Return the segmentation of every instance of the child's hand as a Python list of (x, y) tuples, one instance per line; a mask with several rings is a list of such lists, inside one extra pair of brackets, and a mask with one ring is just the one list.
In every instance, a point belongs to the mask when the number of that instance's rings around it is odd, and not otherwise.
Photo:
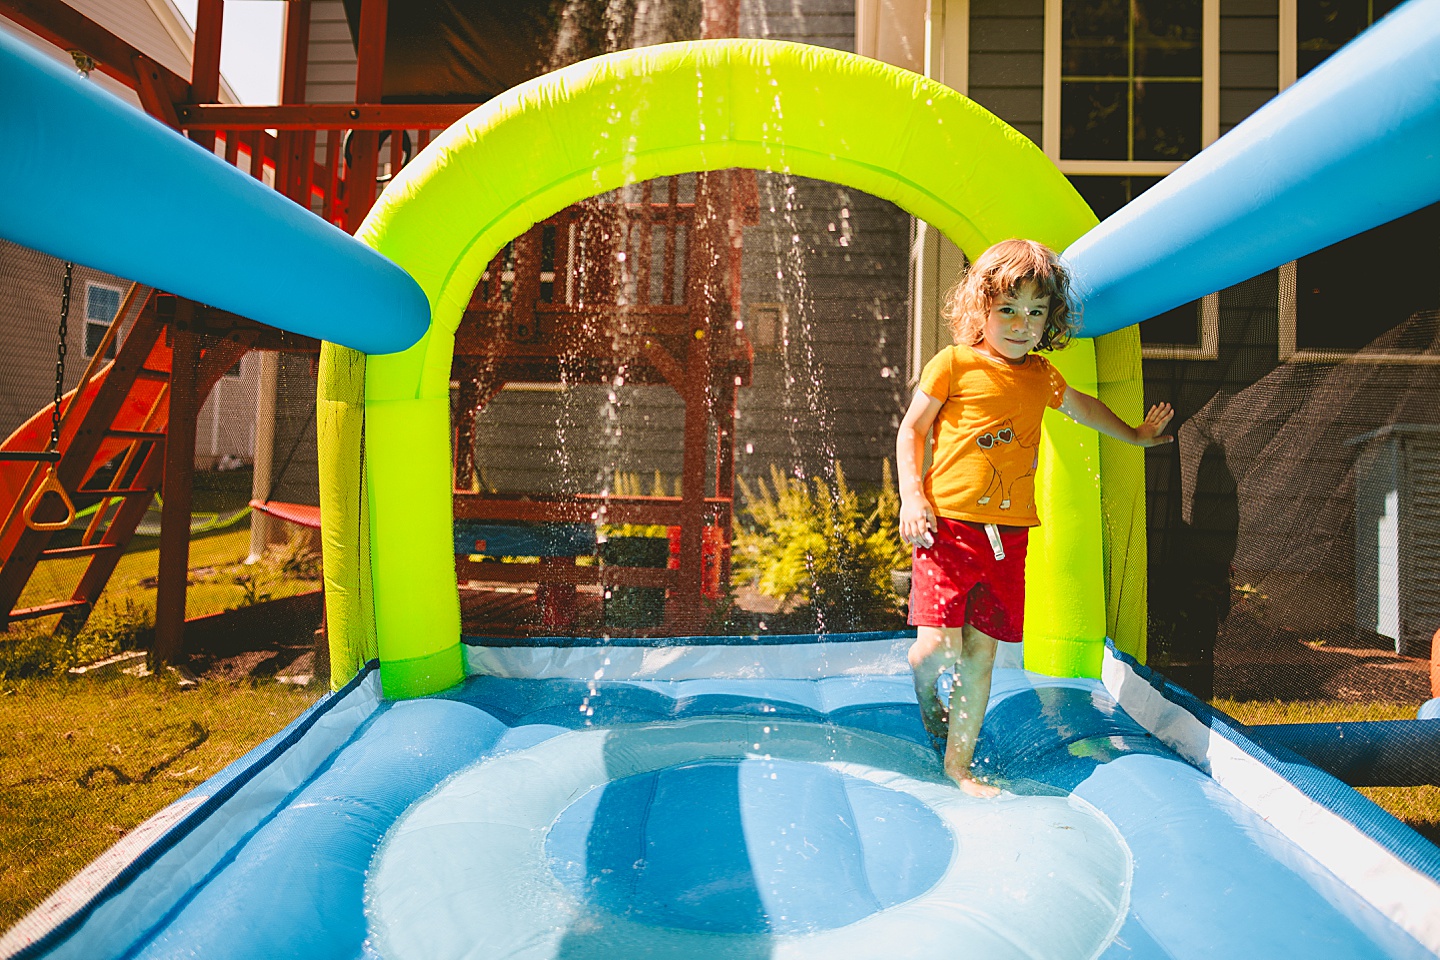
[(1174, 410), (1169, 403), (1160, 403), (1151, 407), (1142, 423), (1135, 428), (1136, 443), (1144, 448), (1173, 442), (1174, 436), (1164, 435), (1164, 431), (1174, 416)]
[(916, 498), (902, 498), (899, 520), (899, 529), (902, 541), (909, 545), (927, 548), (934, 545), (933, 533), (937, 528), (934, 511), (927, 499), (923, 497)]

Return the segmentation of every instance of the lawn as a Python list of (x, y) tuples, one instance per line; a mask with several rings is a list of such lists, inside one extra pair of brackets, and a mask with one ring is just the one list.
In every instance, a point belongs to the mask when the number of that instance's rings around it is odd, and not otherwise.
[[(1216, 708), (1245, 724), (1306, 723), (1415, 719), (1415, 704), (1378, 702), (1363, 703), (1258, 701), (1248, 702), (1221, 699), (1213, 702)], [(1435, 843), (1440, 843), (1440, 787), (1431, 785), (1412, 787), (1361, 787), (1360, 792)]]
[[(86, 677), (66, 676), (67, 668), (148, 644), (154, 620), (158, 544), (154, 538), (136, 538), (118, 565), (87, 624), (78, 636), (52, 635), (54, 621), (19, 623), (0, 635), (0, 929), (7, 928), (133, 827), (218, 771), (291, 721), (324, 691), (270, 682), (207, 682), (182, 691), (173, 675)], [(193, 537), (185, 608), (191, 618), (317, 589), (318, 561), (303, 543), (271, 551), (260, 564), (244, 565), (251, 541), (247, 525)], [(87, 562), (82, 558), (46, 562), (29, 582), (21, 606), (69, 595)]]
[[(247, 566), (242, 563), (249, 553), (250, 536), (247, 524), (236, 528), (193, 538), (190, 545), (190, 571), (186, 599), (186, 617), (193, 618), (256, 602), (263, 595), (276, 599), (317, 588), (318, 581), (292, 575), (296, 564), (303, 561), (282, 549), (267, 559), (266, 563)], [(121, 558), (96, 608), (121, 609), (127, 602), (153, 615), (156, 591), (155, 580), (159, 551), (154, 538), (136, 538), (130, 551)], [(68, 596), (84, 570), (89, 558), (71, 558), (48, 561), (34, 573), (18, 606), (37, 604), (62, 596)]]
[(47, 678), (9, 682), (0, 691), (0, 899), (0, 929), (8, 928), (80, 869), (142, 821), (199, 784), (291, 721), (324, 691), (275, 683), (237, 684), (207, 682), (183, 691), (165, 677), (121, 677), (78, 680)]

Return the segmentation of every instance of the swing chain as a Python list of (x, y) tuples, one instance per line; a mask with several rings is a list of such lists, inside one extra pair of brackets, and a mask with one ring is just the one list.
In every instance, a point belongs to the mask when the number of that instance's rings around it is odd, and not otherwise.
[(67, 329), (74, 263), (66, 262), (62, 292), (58, 334), (51, 435), (48, 452), (57, 452), (60, 437), (61, 411), (65, 362), (67, 351)]

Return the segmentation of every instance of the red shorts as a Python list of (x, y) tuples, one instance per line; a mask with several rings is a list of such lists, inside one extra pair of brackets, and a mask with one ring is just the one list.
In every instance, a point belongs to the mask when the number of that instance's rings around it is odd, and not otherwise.
[(1024, 573), (1029, 530), (1025, 527), (1000, 527), (1000, 533), (1005, 559), (997, 561), (983, 525), (939, 517), (932, 548), (914, 548), (908, 622), (913, 626), (958, 627), (967, 624), (1003, 642), (1022, 641), (1025, 590)]

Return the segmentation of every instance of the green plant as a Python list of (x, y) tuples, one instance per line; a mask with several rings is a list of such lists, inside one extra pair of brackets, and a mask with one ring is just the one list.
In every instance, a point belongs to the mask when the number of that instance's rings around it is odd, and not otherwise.
[(253, 606), (271, 600), (271, 591), (262, 589), (266, 582), (257, 566), (236, 574), (233, 578), (233, 583), (241, 588), (242, 594), (236, 605), (237, 608)]
[(779, 601), (783, 609), (810, 606), (820, 631), (840, 631), (891, 625), (898, 621), (903, 602), (892, 586), (890, 572), (908, 565), (908, 555), (897, 535), (899, 499), (887, 459), (880, 488), (864, 497), (848, 485), (840, 464), (836, 463), (833, 483), (817, 477), (808, 482), (787, 476), (772, 464), (770, 485), (761, 478), (752, 485), (737, 477), (745, 502), (732, 556), (734, 584), (753, 584), (760, 593)]
[(5, 633), (0, 633), (0, 681), (14, 681), (28, 678), (61, 676), (72, 667), (97, 661), (123, 651), (147, 647), (153, 626), (151, 611), (127, 598), (116, 606), (102, 602), (90, 616), (82, 630), (54, 629), (38, 623), (18, 624)]
[(287, 578), (309, 580), (319, 579), (321, 575), (321, 554), (315, 550), (309, 531), (296, 529), (292, 531), (285, 545), (277, 550), (270, 561), (282, 576)]

